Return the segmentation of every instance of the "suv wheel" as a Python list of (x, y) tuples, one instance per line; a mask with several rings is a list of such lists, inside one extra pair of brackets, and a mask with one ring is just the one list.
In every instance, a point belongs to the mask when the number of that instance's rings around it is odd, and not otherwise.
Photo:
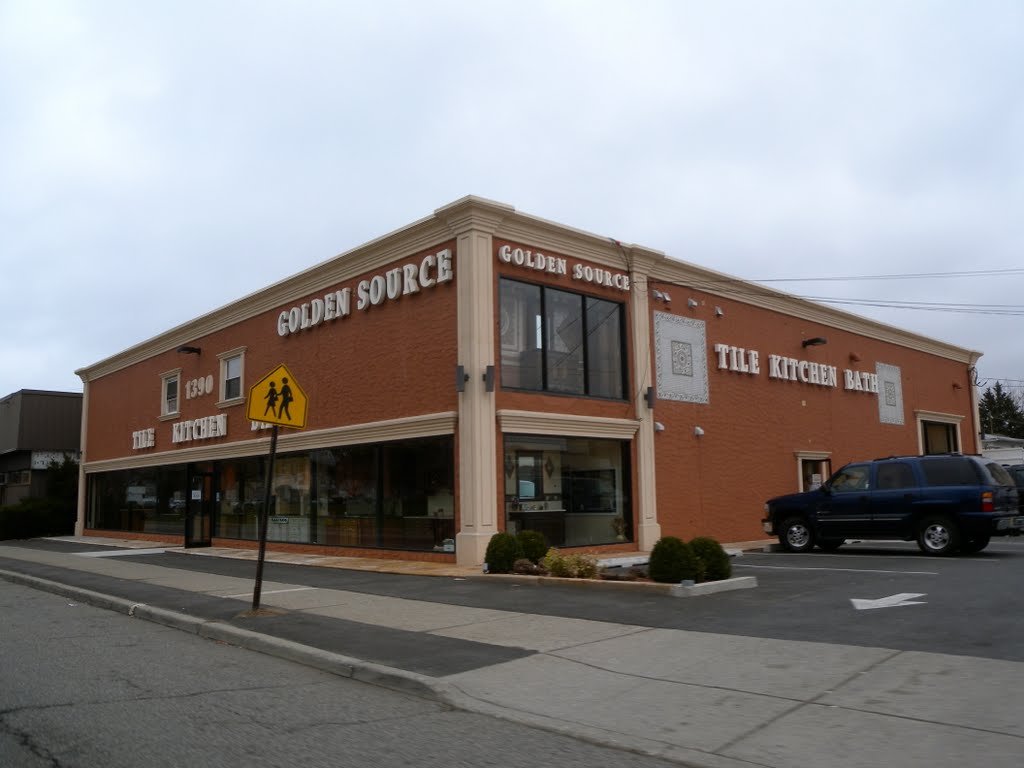
[(919, 547), (924, 553), (931, 555), (947, 555), (953, 553), (959, 546), (959, 534), (955, 526), (947, 517), (930, 517), (923, 521), (919, 529), (917, 538)]
[(806, 520), (801, 517), (792, 517), (786, 519), (782, 524), (779, 535), (779, 540), (784, 549), (796, 553), (810, 551), (815, 544), (814, 535)]

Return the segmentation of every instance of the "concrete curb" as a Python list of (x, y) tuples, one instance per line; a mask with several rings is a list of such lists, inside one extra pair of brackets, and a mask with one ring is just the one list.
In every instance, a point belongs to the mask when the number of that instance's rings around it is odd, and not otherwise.
[(734, 590), (753, 588), (757, 586), (757, 580), (755, 576), (734, 577), (727, 579), (690, 585), (635, 581), (621, 581), (598, 579), (578, 579), (518, 574), (481, 574), (465, 578), (472, 580), (497, 581), (520, 586), (554, 586), (587, 589), (599, 589), (613, 591), (654, 593), (670, 597), (692, 597)]

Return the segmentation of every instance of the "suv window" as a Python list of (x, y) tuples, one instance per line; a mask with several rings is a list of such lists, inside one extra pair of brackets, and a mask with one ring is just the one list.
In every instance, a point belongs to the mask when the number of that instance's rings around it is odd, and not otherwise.
[(963, 457), (952, 457), (948, 457), (923, 459), (920, 463), (927, 485), (934, 486), (980, 485), (984, 479), (972, 461)]
[(830, 489), (834, 492), (840, 493), (862, 491), (869, 488), (869, 465), (852, 465), (843, 468), (836, 473), (830, 481)]
[(986, 464), (986, 467), (989, 471), (997, 484), (1011, 486), (1015, 485), (1014, 479), (1010, 475), (1008, 471), (1000, 464), (994, 462)]
[(877, 489), (881, 490), (906, 488), (916, 486), (917, 482), (910, 464), (901, 462), (897, 463), (879, 464), (877, 474)]

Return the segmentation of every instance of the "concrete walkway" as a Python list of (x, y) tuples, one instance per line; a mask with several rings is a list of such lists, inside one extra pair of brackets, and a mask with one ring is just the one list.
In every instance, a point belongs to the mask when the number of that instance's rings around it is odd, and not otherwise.
[[(574, 600), (579, 591), (515, 589), (504, 583), (477, 580), (453, 567), (376, 561), (361, 568), (366, 558), (285, 557), (295, 568), (267, 566), (260, 616), (247, 615), (253, 587), (250, 551), (171, 550), (147, 543), (88, 538), (13, 543), (0, 546), (0, 577), (344, 675), (506, 719), (691, 766), (716, 768), (901, 766), (1019, 768), (1024, 762), (1024, 730), (1019, 705), (1024, 687), (1024, 664), (966, 657), (665, 629), (556, 615), (550, 602)], [(380, 571), (411, 568), (393, 576), (383, 577)], [(387, 594), (375, 589), (387, 577)]]

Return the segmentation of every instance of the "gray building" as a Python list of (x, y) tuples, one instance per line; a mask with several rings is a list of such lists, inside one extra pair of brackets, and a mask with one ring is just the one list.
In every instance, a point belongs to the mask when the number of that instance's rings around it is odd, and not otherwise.
[(60, 461), (67, 455), (79, 460), (83, 395), (79, 393), (32, 390), (21, 390), (0, 399), (0, 506), (15, 504), (29, 496), (44, 497), (47, 492), (47, 470), (53, 460)]

